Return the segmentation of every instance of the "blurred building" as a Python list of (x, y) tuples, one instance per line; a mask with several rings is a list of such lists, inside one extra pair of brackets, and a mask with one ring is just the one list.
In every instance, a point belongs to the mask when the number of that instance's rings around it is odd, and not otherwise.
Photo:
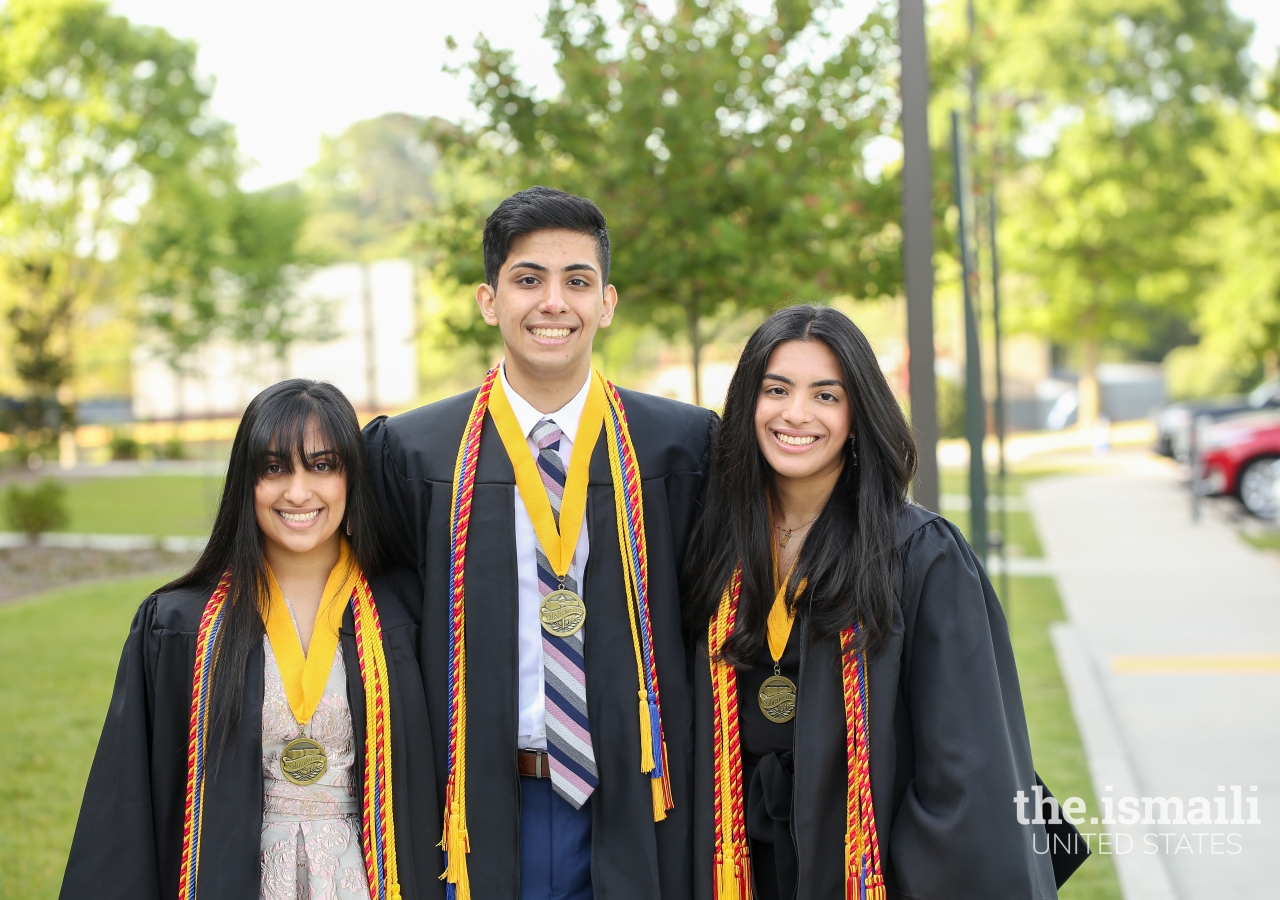
[(163, 419), (238, 415), (261, 389), (284, 378), (302, 377), (331, 382), (345, 393), (359, 411), (366, 412), (400, 408), (413, 404), (418, 396), (414, 270), (410, 263), (401, 259), (364, 264), (347, 262), (318, 270), (299, 286), (299, 297), (331, 306), (332, 323), (339, 336), (324, 343), (298, 343), (289, 348), (285, 360), (276, 360), (269, 349), (215, 342), (198, 353), (195, 376), (179, 379), (167, 365), (141, 346), (134, 350), (132, 369), (132, 409), (136, 419)]

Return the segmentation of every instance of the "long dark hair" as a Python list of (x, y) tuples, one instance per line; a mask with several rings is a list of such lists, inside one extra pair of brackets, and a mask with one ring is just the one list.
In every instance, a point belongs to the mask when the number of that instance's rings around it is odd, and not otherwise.
[(744, 570), (736, 627), (724, 648), (722, 658), (738, 666), (753, 666), (765, 641), (767, 616), (774, 597), (769, 489), (773, 474), (757, 443), (754, 412), (769, 359), (776, 347), (788, 341), (821, 341), (838, 357), (849, 396), (855, 442), (844, 445), (844, 464), (839, 479), (805, 542), (788, 585), (787, 604), (796, 607), (795, 586), (807, 578), (803, 600), (812, 638), (818, 640), (861, 622), (863, 649), (877, 652), (892, 626), (894, 603), (900, 588), (902, 562), (896, 549), (896, 527), (918, 459), (913, 435), (864, 334), (843, 313), (828, 307), (804, 305), (783, 309), (766, 320), (749, 338), (729, 386), (703, 507), (695, 527), (684, 571), (686, 626), (693, 637), (702, 637), (739, 560)]
[(230, 572), (226, 610), (216, 643), (210, 690), (210, 733), (221, 734), (220, 748), (240, 717), (249, 654), (261, 646), (268, 582), (262, 535), (255, 514), (255, 487), (271, 461), (289, 471), (307, 456), (307, 428), (313, 424), (324, 448), (332, 450), (334, 463), (347, 479), (346, 513), (339, 527), (348, 533), (354, 561), (368, 574), (377, 567), (377, 530), (374, 499), (365, 464), (364, 445), (355, 411), (346, 396), (331, 384), (298, 378), (282, 381), (262, 391), (248, 405), (233, 441), (224, 488), (208, 545), (192, 569), (160, 590), (191, 588), (212, 591), (224, 573)]

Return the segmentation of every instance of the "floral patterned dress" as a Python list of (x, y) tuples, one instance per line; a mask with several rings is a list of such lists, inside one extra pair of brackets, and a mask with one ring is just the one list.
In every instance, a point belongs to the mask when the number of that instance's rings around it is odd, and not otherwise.
[(328, 754), (328, 767), (317, 783), (302, 787), (283, 778), (280, 761), (285, 745), (303, 734), (292, 713), (269, 639), (264, 637), (265, 677), (262, 728), (263, 752), (264, 810), (261, 837), (261, 900), (369, 900), (369, 893), (360, 835), (360, 804), (353, 791), (354, 735), (346, 691), (346, 671), (340, 646), (337, 650), (321, 702), (304, 732), (323, 746)]

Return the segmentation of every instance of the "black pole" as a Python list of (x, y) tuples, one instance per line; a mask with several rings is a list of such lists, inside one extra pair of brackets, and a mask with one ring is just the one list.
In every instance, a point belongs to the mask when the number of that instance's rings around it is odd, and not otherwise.
[(928, 121), (929, 85), (924, 0), (900, 0), (899, 13), (903, 141), (904, 145), (903, 200), (904, 264), (907, 300), (911, 418), (920, 457), (913, 492), (916, 502), (932, 511), (939, 511), (939, 483), (937, 461), (938, 426), (937, 422), (933, 309), (934, 288), (932, 182)]
[(986, 503), (985, 465), (983, 450), (986, 428), (986, 410), (983, 398), (980, 348), (975, 299), (973, 295), (974, 275), (970, 245), (965, 183), (965, 162), (961, 138), (960, 113), (952, 111), (952, 149), (955, 201), (959, 216), (958, 226), (963, 282), (963, 295), (966, 344), (966, 434), (970, 451), (969, 478), (970, 513), (970, 541), (980, 561), (986, 566), (988, 546), (988, 525)]
[(994, 173), (990, 185), (989, 205), (989, 232), (991, 269), (992, 312), (994, 329), (995, 411), (995, 425), (998, 449), (998, 482), (1000, 542), (998, 550), (1001, 567), (1001, 597), (1004, 602), (1007, 616), (1011, 619), (1011, 602), (1007, 566), (1007, 553), (1008, 535), (1006, 501), (1007, 491), (1007, 473), (1005, 448), (1006, 428), (1005, 401), (1003, 388), (1001, 310), (1000, 301), (1000, 270), (997, 235), (998, 209)]

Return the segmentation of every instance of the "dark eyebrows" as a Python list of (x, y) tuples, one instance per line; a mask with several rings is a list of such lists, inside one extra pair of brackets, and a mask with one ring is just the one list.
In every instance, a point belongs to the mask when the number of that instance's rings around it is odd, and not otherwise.
[(595, 274), (599, 274), (598, 270), (593, 266), (587, 263), (574, 263), (564, 267), (563, 271), (567, 272), (578, 271), (589, 271)]
[(522, 261), (512, 265), (509, 270), (514, 270), (520, 268), (527, 268), (542, 272), (550, 272), (549, 268), (536, 262), (528, 261)]
[[(812, 388), (833, 386), (846, 387), (840, 379), (828, 379), (813, 382), (809, 386)], [(795, 382), (791, 379), (782, 375), (766, 372), (761, 381), (768, 380), (773, 380), (794, 386)]]

